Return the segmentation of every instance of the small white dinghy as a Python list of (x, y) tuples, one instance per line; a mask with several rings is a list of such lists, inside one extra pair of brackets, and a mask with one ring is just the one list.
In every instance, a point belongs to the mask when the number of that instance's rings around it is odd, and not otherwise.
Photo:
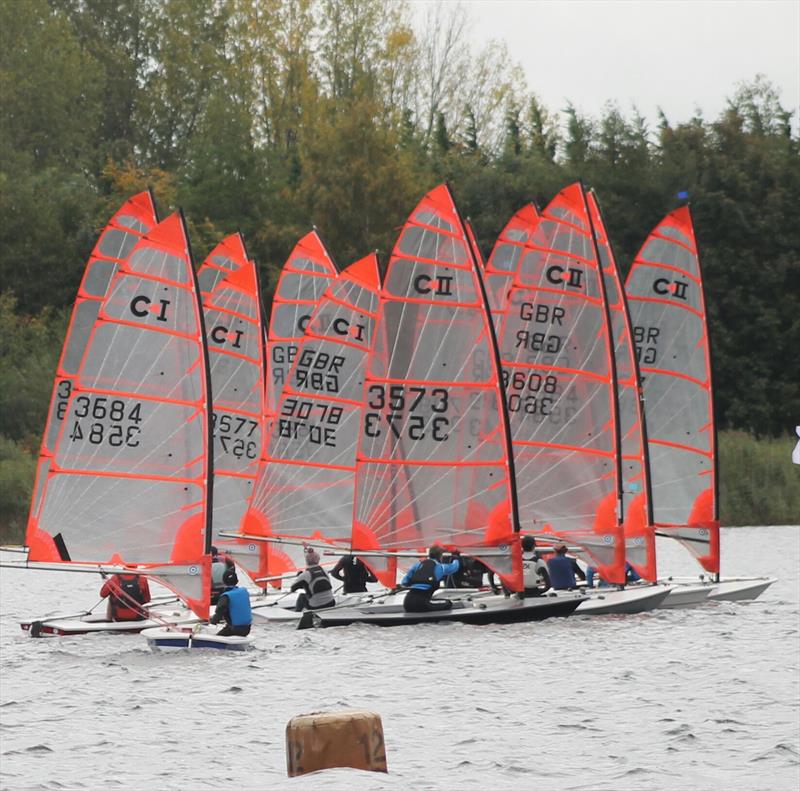
[(137, 633), (143, 630), (161, 625), (188, 625), (196, 623), (199, 619), (191, 610), (182, 606), (174, 596), (165, 596), (154, 599), (144, 608), (150, 617), (136, 621), (109, 621), (105, 612), (99, 613), (86, 612), (71, 614), (59, 614), (44, 616), (19, 623), (21, 628), (33, 637), (58, 636), (73, 636), (97, 633)]
[(662, 609), (674, 609), (695, 607), (707, 601), (711, 590), (710, 586), (696, 585), (671, 585), (669, 594), (659, 607)]
[(165, 626), (143, 630), (142, 634), (146, 639), (150, 648), (155, 651), (166, 650), (197, 649), (210, 649), (236, 651), (244, 651), (251, 648), (254, 640), (254, 636), (223, 636), (218, 634), (219, 627), (198, 624), (193, 627)]

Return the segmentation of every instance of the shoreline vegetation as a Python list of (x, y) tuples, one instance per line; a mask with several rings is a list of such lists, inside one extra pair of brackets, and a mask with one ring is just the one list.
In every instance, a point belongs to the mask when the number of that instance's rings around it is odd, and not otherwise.
[(430, 2), (421, 19), (407, 2), (318, 0), (222, 0), (200, 3), (141, 0), (131, 3), (36, 0), (0, 0), (2, 111), (0, 115), (0, 520), (0, 540), (21, 540), (57, 360), (80, 278), (99, 231), (126, 198), (150, 186), (162, 217), (183, 206), (197, 262), (226, 234), (240, 229), (260, 270), (267, 310), (279, 269), (297, 240), (315, 224), (341, 267), (377, 248), (384, 263), (404, 220), (421, 195), (443, 180), (452, 184), (462, 214), (471, 218), (484, 257), (508, 219), (528, 201), (546, 205), (559, 190), (578, 179), (596, 190), (623, 275), (649, 231), (676, 203), (690, 199), (700, 248), (714, 357), (714, 383), (720, 441), (722, 522), (726, 525), (783, 523), (800, 519), (800, 470), (791, 464), (792, 431), (800, 415), (800, 324), (797, 307), (800, 290), (800, 143), (796, 118), (766, 75), (732, 86), (725, 110), (712, 119), (699, 108), (691, 119), (650, 118), (609, 101), (598, 115), (589, 115), (568, 101), (560, 108), (545, 107), (502, 42), (470, 43), (465, 26), (468, 7)]

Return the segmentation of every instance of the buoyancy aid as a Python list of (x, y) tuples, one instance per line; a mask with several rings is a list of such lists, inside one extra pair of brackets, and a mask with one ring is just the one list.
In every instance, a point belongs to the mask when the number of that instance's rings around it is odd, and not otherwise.
[(228, 601), (228, 617), (231, 626), (243, 626), (252, 624), (252, 613), (249, 594), (245, 588), (235, 587), (227, 590), (222, 594), (220, 598), (227, 597)]
[(539, 558), (535, 552), (522, 552), (522, 558), (523, 580), (524, 588), (529, 589), (537, 587), (541, 581), (538, 569)]
[(220, 557), (212, 559), (211, 570), (211, 582), (212, 588), (224, 588), (223, 578), (227, 565), (224, 559)]
[[(429, 590), (432, 592), (439, 587), (439, 581), (435, 573), (438, 562), (430, 558), (421, 562), (417, 568), (413, 573), (409, 581), (409, 586), (418, 590)], [(424, 589), (416, 586), (425, 586)]]
[(312, 608), (317, 608), (331, 603), (334, 599), (332, 591), (332, 585), (327, 573), (318, 565), (307, 567), (307, 571), (310, 577), (309, 588), (309, 606)]
[(112, 591), (109, 600), (112, 619), (116, 621), (131, 620), (140, 620), (143, 616), (142, 607), (147, 601), (138, 575), (119, 574), (116, 579), (118, 589)]

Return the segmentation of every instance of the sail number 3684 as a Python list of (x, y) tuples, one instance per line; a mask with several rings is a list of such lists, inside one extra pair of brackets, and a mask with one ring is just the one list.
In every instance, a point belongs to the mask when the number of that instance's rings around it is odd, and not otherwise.
[(100, 445), (106, 443), (112, 447), (138, 447), (140, 430), (139, 425), (142, 421), (141, 410), (142, 406), (140, 402), (128, 402), (103, 396), (91, 396), (79, 395), (74, 400), (74, 421), (68, 436), (72, 442), (86, 440), (91, 444)]

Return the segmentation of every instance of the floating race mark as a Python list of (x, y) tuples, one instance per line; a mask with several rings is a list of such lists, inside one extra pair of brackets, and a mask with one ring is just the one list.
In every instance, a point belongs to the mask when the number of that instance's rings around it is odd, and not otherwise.
[(605, 293), (583, 187), (577, 183), (560, 192), (540, 216), (531, 206), (517, 213), (500, 236), (488, 264), (486, 276), (491, 306), (495, 317), (514, 452), (521, 526), (522, 532), (545, 533), (579, 547), (585, 559), (609, 582), (624, 581), (624, 541), (618, 513), (618, 438), (614, 364)]
[(680, 540), (708, 572), (719, 573), (719, 537), (716, 440), (706, 311), (701, 272), (692, 220), (688, 206), (669, 213), (649, 236), (633, 263), (625, 285), (645, 401), (645, 416), (652, 485), (653, 521), (668, 534)]
[(280, 275), (273, 299), (267, 344), (268, 371), (267, 398), (267, 411), (273, 416), (277, 410), (282, 391), (297, 353), (298, 343), (304, 333), (313, 312), (323, 294), (339, 272), (317, 231), (313, 229), (298, 242), (286, 262)]
[[(300, 539), (311, 538), (349, 544), (352, 521), (356, 448), (364, 411), (363, 399), (365, 369), (376, 338), (380, 285), (377, 257), (372, 254), (350, 266), (329, 285), (305, 326), (304, 335), (299, 339), (287, 380), (279, 400), (251, 504), (241, 531), (247, 535)], [(275, 559), (270, 568), (270, 575), (285, 571), (286, 557), (281, 563), (274, 548)]]
[[(503, 397), (499, 381), (496, 346), (474, 251), (448, 188), (440, 185), (419, 203), (401, 232), (390, 259), (381, 294), (381, 328), (367, 374), (365, 396), (366, 405), (358, 451), (355, 516), (352, 536), (353, 548), (388, 553), (406, 549), (421, 550), (433, 544), (456, 545), (466, 553), (483, 558), (516, 590), (521, 584), (516, 537), (516, 514)], [(369, 562), (387, 585), (395, 585), (394, 565), (369, 558)]]
[(266, 575), (266, 547), (249, 542), (223, 539), (218, 533), (238, 529), (252, 494), (262, 450), (266, 407), (263, 312), (256, 264), (248, 257), (241, 234), (233, 234), (222, 241), (209, 255), (197, 274), (202, 294), (209, 355), (213, 402), (212, 422), (214, 457), (214, 473), (212, 521), (212, 542), (227, 552), (254, 579)]
[(619, 415), (622, 486), (622, 517), (625, 536), (626, 559), (642, 578), (653, 582), (657, 580), (655, 533), (652, 524), (649, 471), (644, 426), (643, 404), (629, 314), (618, 268), (595, 194), (590, 190), (586, 196), (601, 265), (609, 311), (616, 367)]
[[(57, 428), (49, 427), (40, 458), (37, 488), (26, 536), (30, 561), (63, 561), (65, 556), (77, 563), (129, 564), (144, 568), (179, 594), (201, 617), (207, 616), (210, 579), (207, 499), (210, 478), (208, 404), (208, 370), (200, 300), (182, 217), (176, 213), (144, 234), (142, 225), (124, 257), (115, 260), (102, 287), (92, 285), (93, 300), (78, 299), (56, 380), (69, 376), (70, 386)], [(94, 282), (94, 256), (81, 287)], [(97, 246), (101, 251), (106, 232)]]

